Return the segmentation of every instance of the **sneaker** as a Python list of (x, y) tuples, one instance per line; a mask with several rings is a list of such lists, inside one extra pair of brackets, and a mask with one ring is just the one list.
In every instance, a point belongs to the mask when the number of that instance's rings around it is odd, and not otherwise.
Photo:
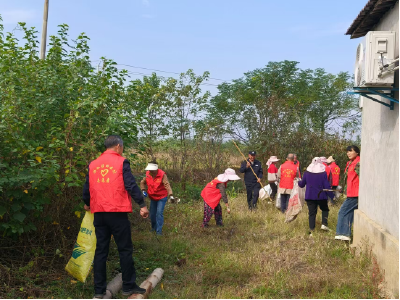
[(350, 237), (349, 237), (342, 235), (337, 235), (339, 236), (335, 236), (335, 240), (351, 241), (349, 240), (351, 240)]
[(325, 225), (321, 225), (321, 230), (327, 231), (331, 231), (332, 230)]
[(200, 227), (204, 228), (208, 228), (209, 226), (209, 224), (202, 224), (202, 226)]
[(217, 224), (216, 225), (220, 227), (221, 227), (225, 226), (221, 223)]
[(122, 295), (125, 296), (129, 296), (133, 294), (144, 294), (146, 291), (146, 289), (141, 288), (135, 284), (135, 287), (131, 289), (126, 291), (122, 291)]

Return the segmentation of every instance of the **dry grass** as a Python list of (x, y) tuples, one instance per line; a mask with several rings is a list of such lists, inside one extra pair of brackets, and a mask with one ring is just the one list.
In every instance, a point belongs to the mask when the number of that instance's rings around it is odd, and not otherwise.
[[(373, 266), (365, 256), (353, 256), (347, 244), (334, 240), (334, 230), (328, 233), (317, 230), (312, 238), (308, 236), (307, 207), (301, 214), (298, 219), (288, 225), (284, 223), (284, 216), (271, 204), (261, 203), (257, 212), (248, 212), (245, 197), (241, 195), (231, 201), (232, 212), (230, 216), (224, 212), (225, 227), (221, 228), (215, 226), (205, 229), (200, 228), (202, 216), (202, 203), (181, 206), (177, 205), (170, 205), (166, 207), (164, 234), (159, 244), (155, 238), (143, 232), (135, 236), (136, 244), (140, 242), (140, 247), (144, 250), (143, 260), (158, 258), (159, 262), (152, 267), (163, 267), (165, 271), (162, 289), (159, 285), (150, 297), (155, 298), (372, 298), (379, 297), (378, 286), (372, 275)], [(338, 207), (332, 207), (329, 220), (331, 229), (335, 229)], [(172, 262), (185, 257), (186, 264), (179, 266)], [(319, 213), (317, 226), (321, 226)]]
[[(366, 256), (353, 256), (347, 244), (334, 240), (334, 232), (322, 232), (318, 228), (311, 239), (308, 235), (307, 207), (295, 221), (289, 224), (284, 224), (284, 217), (272, 204), (260, 203), (258, 211), (252, 213), (247, 210), (247, 205), (244, 194), (237, 198), (230, 200), (232, 212), (229, 216), (224, 210), (224, 228), (216, 227), (213, 219), (210, 228), (204, 229), (200, 227), (203, 213), (202, 203), (198, 202), (166, 206), (165, 214), (164, 236), (158, 239), (149, 231), (151, 223), (138, 217), (138, 207), (131, 217), (133, 225), (132, 233), (135, 251), (134, 256), (138, 277), (138, 283), (142, 282), (155, 268), (160, 267), (166, 270), (163, 279), (150, 296), (152, 298), (376, 298), (380, 297), (378, 269)], [(52, 298), (90, 298), (93, 294), (93, 274), (89, 275), (86, 285), (75, 281), (62, 270), (71, 253), (65, 253), (65, 257), (52, 259), (64, 260), (62, 264), (58, 264), (58, 271), (47, 270), (35, 263), (19, 269), (14, 269), (9, 275), (21, 281), (3, 290), (2, 297), (7, 298), (29, 297)], [(109, 281), (120, 270), (117, 248), (112, 242), (108, 264)], [(329, 216), (330, 228), (335, 229), (338, 207), (333, 207)], [(317, 219), (317, 228), (321, 226), (319, 212)], [(0, 274), (4, 275), (9, 272), (0, 269)]]

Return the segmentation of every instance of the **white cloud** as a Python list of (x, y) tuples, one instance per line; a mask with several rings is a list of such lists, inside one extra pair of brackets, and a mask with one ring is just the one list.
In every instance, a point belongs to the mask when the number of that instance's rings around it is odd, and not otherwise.
[(148, 0), (142, 0), (142, 4), (146, 6), (149, 6), (150, 5), (150, 1)]
[(36, 18), (37, 14), (36, 11), (32, 10), (15, 9), (13, 10), (9, 10), (1, 11), (0, 14), (2, 16), (3, 20), (3, 24), (15, 24), (15, 25), (19, 22), (27, 22), (32, 20)]

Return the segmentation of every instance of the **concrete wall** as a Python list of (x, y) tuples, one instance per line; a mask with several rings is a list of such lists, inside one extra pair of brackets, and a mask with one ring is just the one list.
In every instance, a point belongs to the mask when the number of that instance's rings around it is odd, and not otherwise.
[[(359, 209), (374, 221), (379, 224), (392, 235), (399, 239), (399, 105), (395, 103), (395, 109), (391, 110), (387, 107), (371, 100), (363, 97), (361, 147), (361, 163)], [(379, 31), (384, 30), (396, 32), (396, 44), (398, 44), (399, 34), (399, 3), (397, 2), (396, 6), (384, 16), (374, 29), (374, 31)], [(380, 97), (376, 97), (381, 101), (388, 103), (390, 102)], [(398, 46), (395, 54), (398, 58), (399, 52)], [(398, 87), (398, 77), (396, 86)]]
[[(367, 98), (363, 97), (361, 147), (361, 165), (359, 201), (359, 209), (355, 211), (353, 239), (353, 246), (364, 247), (366, 242), (372, 248), (372, 252), (375, 256), (382, 272), (385, 276), (386, 291), (390, 297), (399, 297), (399, 105), (395, 104), (394, 110)], [(396, 46), (395, 55), (399, 58), (399, 2), (397, 2), (393, 9), (386, 14), (375, 27), (373, 31), (396, 31)], [(399, 87), (398, 78), (398, 71), (395, 75), (395, 86)], [(388, 103), (390, 102), (381, 97), (375, 97), (380, 101)], [(400, 99), (397, 92), (395, 98)]]

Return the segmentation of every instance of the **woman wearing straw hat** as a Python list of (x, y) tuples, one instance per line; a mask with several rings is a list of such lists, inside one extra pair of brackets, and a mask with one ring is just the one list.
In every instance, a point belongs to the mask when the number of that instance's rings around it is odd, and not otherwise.
[(329, 208), (328, 205), (328, 195), (333, 198), (333, 193), (322, 191), (325, 189), (330, 189), (330, 184), (326, 172), (325, 165), (321, 161), (319, 157), (315, 157), (312, 161), (312, 163), (307, 167), (307, 171), (303, 175), (303, 179), (298, 182), (298, 186), (302, 188), (307, 186), (305, 195), (305, 199), (308, 207), (309, 213), (309, 221), (310, 235), (315, 228), (315, 223), (318, 207), (318, 205), (322, 212), (322, 222), (321, 229), (329, 232), (328, 223)]
[(266, 164), (268, 169), (268, 181), (270, 186), (272, 190), (270, 197), (273, 201), (277, 193), (277, 186), (275, 182), (277, 181), (277, 176), (278, 170), (275, 163), (279, 161), (276, 156), (271, 156), (267, 162)]
[[(162, 235), (162, 229), (164, 221), (164, 217), (163, 214), (165, 206), (167, 202), (167, 197), (168, 195), (172, 201), (174, 199), (172, 190), (165, 172), (158, 168), (158, 164), (154, 161), (149, 163), (146, 168), (146, 176), (140, 183), (140, 187), (143, 193), (144, 197), (149, 197), (151, 202), (150, 205), (150, 215), (152, 230), (156, 232), (157, 235)], [(146, 184), (147, 186), (147, 193), (146, 190)]]
[(234, 170), (230, 168), (227, 168), (224, 173), (219, 175), (209, 183), (206, 186), (201, 193), (201, 195), (204, 201), (204, 214), (202, 227), (209, 227), (208, 223), (214, 213), (217, 226), (223, 226), (222, 219), (222, 209), (220, 203), (221, 198), (225, 203), (227, 207), (227, 212), (230, 213), (227, 195), (226, 194), (226, 188), (228, 181), (239, 180), (241, 177), (237, 176)]

